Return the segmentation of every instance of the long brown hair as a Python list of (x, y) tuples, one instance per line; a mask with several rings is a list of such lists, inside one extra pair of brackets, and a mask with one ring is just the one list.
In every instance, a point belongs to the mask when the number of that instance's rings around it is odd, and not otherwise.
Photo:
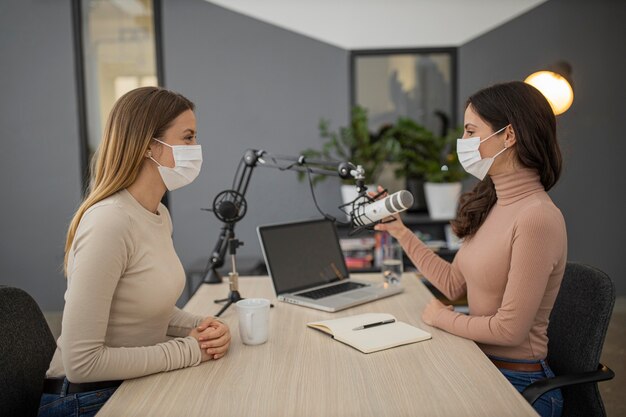
[[(516, 143), (513, 149), (516, 160), (522, 166), (536, 170), (546, 191), (550, 189), (559, 179), (562, 166), (562, 158), (556, 135), (556, 119), (548, 102), (539, 90), (523, 82), (515, 81), (491, 86), (477, 92), (467, 100), (466, 107), (471, 105), (474, 111), (495, 131), (510, 124), (515, 133)], [(495, 188), (492, 179), (488, 176), (470, 191), (461, 196), (456, 219), (451, 222), (455, 234), (461, 238), (470, 237), (475, 234), (486, 218), (497, 199)]]
[(65, 247), (64, 270), (66, 276), (68, 256), (79, 224), (86, 211), (92, 206), (102, 200), (131, 185), (137, 177), (152, 138), (161, 137), (171, 124), (173, 120), (185, 111), (194, 109), (194, 104), (180, 94), (158, 87), (141, 87), (128, 92), (116, 101), (109, 115), (102, 140), (94, 156), (95, 162), (92, 166), (92, 179), (89, 192), (73, 217), (68, 230)]

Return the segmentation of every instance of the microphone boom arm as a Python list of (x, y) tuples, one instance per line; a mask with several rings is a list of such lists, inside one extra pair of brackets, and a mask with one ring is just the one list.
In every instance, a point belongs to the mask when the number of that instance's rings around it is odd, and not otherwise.
[[(227, 190), (231, 195), (240, 196), (245, 206), (245, 196), (254, 168), (258, 166), (273, 168), (283, 171), (288, 170), (328, 176), (335, 176), (345, 179), (355, 178), (359, 194), (363, 194), (366, 189), (364, 182), (364, 172), (363, 168), (346, 161), (328, 161), (309, 159), (302, 155), (292, 156), (272, 154), (262, 150), (247, 149), (243, 155), (233, 181), (233, 190)], [(213, 212), (223, 223), (221, 231), (203, 274), (205, 283), (222, 283), (222, 278), (217, 269), (223, 266), (230, 239), (234, 236), (234, 226), (236, 222), (242, 219), (245, 213), (232, 217), (225, 217), (222, 213), (218, 213), (219, 209), (214, 202), (213, 208), (204, 210)], [(287, 163), (282, 166), (279, 161)]]

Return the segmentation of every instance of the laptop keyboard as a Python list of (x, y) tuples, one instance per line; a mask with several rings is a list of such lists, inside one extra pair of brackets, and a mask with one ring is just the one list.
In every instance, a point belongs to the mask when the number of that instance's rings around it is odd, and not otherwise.
[(360, 288), (366, 286), (363, 284), (352, 282), (347, 282), (345, 283), (339, 284), (332, 286), (321, 288), (319, 289), (297, 294), (297, 295), (308, 298), (314, 299), (318, 299), (326, 297), (351, 290)]

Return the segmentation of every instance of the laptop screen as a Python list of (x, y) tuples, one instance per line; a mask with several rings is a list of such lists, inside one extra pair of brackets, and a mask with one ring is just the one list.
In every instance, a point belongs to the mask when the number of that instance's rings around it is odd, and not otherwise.
[(326, 219), (313, 220), (264, 226), (259, 226), (257, 230), (268, 270), (272, 278), (277, 295), (293, 292), (338, 280), (348, 278), (348, 273), (334, 223)]

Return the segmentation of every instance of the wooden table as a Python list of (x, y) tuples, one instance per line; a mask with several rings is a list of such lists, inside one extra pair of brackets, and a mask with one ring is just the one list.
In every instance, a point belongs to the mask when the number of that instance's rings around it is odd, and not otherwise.
[[(243, 345), (239, 336), (236, 309), (232, 305), (221, 318), (230, 325), (233, 338), (229, 352), (224, 358), (194, 367), (126, 381), (98, 413), (98, 417), (115, 416), (341, 416), (448, 416), (452, 417), (471, 416), (537, 416), (534, 410), (492, 364), (473, 342), (422, 324), (421, 312), (432, 295), (414, 274), (404, 274), (405, 293), (335, 313), (328, 313), (276, 301), (270, 280), (266, 277), (240, 278), (240, 292), (245, 298), (261, 297), (271, 299), (275, 305), (270, 314), (270, 335), (267, 343), (257, 346)], [(397, 319), (429, 331), (433, 335), (431, 340), (399, 347), (366, 355), (319, 332), (306, 327), (307, 322), (342, 317), (367, 312), (382, 312), (394, 314)], [(212, 300), (227, 296), (228, 284), (202, 285), (184, 309), (200, 315), (216, 314), (219, 309)], [(380, 280), (380, 273), (354, 276), (361, 279)]]

